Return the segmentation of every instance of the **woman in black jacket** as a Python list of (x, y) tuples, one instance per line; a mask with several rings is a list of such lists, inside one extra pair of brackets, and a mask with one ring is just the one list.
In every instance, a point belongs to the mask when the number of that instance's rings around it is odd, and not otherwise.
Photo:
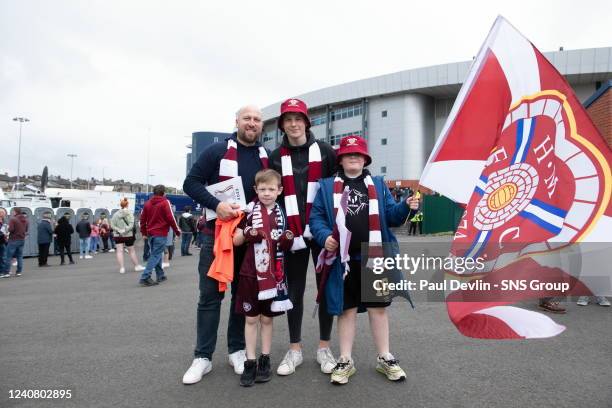
[(54, 231), (59, 248), (61, 260), (61, 265), (65, 265), (64, 256), (64, 251), (66, 251), (70, 264), (74, 264), (74, 262), (71, 253), (71, 237), (74, 232), (74, 228), (72, 226), (69, 221), (70, 217), (70, 213), (66, 213), (64, 216), (59, 219), (56, 227)]

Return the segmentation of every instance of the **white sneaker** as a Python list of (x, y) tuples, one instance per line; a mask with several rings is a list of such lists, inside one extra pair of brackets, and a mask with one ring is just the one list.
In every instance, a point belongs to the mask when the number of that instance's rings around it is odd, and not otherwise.
[(611, 304), (607, 298), (603, 296), (596, 296), (596, 302), (601, 306), (607, 307), (611, 306)]
[(331, 374), (332, 371), (336, 364), (336, 361), (330, 349), (328, 348), (319, 348), (317, 351), (316, 361), (320, 364), (321, 371), (326, 374)]
[(119, 272), (120, 274), (124, 274), (125, 272), (125, 268), (120, 268)]
[(235, 352), (228, 355), (229, 364), (233, 367), (236, 374), (241, 375), (244, 371), (244, 364), (246, 360), (246, 354), (245, 350), (240, 350)]
[(210, 360), (206, 358), (195, 358), (192, 363), (190, 367), (186, 372), (182, 378), (183, 384), (194, 384), (200, 381), (205, 374), (209, 373), (212, 369), (212, 364)]
[(107, 252), (112, 253), (116, 252), (115, 251), (115, 249), (111, 249)]
[(589, 303), (589, 296), (580, 296), (577, 302), (577, 305), (582, 306), (587, 306)]
[(83, 256), (81, 255), (80, 254), (79, 259), (83, 259)]
[(85, 259), (91, 259), (94, 258), (90, 255), (87, 255), (86, 254)]
[(137, 272), (145, 270), (145, 267), (141, 265), (136, 265), (134, 269)]
[(296, 368), (297, 367), (302, 364), (303, 360), (302, 351), (296, 351), (290, 349), (285, 355), (278, 368), (277, 369), (277, 375), (289, 375), (294, 373)]
[(166, 268), (170, 266), (170, 263), (162, 263), (162, 268)]

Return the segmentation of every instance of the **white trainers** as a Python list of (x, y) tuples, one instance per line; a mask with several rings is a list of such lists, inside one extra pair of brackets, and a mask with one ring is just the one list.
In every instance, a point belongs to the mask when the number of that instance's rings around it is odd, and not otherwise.
[(596, 302), (601, 306), (607, 307), (611, 306), (611, 304), (607, 298), (603, 296), (596, 296)]
[(393, 357), (390, 353), (386, 353), (386, 355), (377, 357), (376, 370), (381, 373), (385, 375), (389, 380), (394, 381), (402, 381), (406, 379), (406, 374), (403, 369), (399, 365), (399, 361)]
[(141, 265), (136, 265), (134, 269), (137, 272), (145, 270), (145, 267)]
[(162, 263), (162, 268), (165, 268), (170, 267), (170, 263)]
[(330, 378), (330, 382), (334, 384), (342, 385), (348, 383), (349, 379), (356, 371), (355, 365), (353, 360), (344, 356), (340, 356), (338, 360), (336, 365), (332, 371)]
[(296, 368), (297, 367), (302, 364), (303, 360), (302, 351), (296, 351), (290, 349), (285, 355), (278, 368), (277, 369), (277, 374), (282, 376), (289, 375), (294, 373)]
[(125, 272), (125, 268), (120, 268), (119, 272), (120, 274), (124, 274)]
[(115, 249), (109, 249), (108, 253), (109, 252), (110, 253), (114, 253), (115, 251)]
[(244, 364), (246, 360), (246, 350), (240, 350), (235, 352), (228, 355), (229, 364), (233, 367), (236, 374), (241, 375), (244, 371)]
[(81, 255), (80, 254), (79, 259), (82, 259), (85, 258)]
[(587, 306), (589, 303), (589, 296), (580, 296), (577, 302), (577, 305), (582, 306)]
[(330, 349), (328, 348), (319, 348), (317, 351), (317, 355), (316, 359), (320, 366), (322, 372), (326, 374), (331, 374), (332, 371), (336, 364), (336, 361)]
[(94, 258), (90, 255), (87, 255), (86, 254), (85, 259), (91, 259)]
[(212, 364), (210, 360), (206, 358), (195, 358), (192, 363), (190, 367), (186, 372), (182, 378), (183, 384), (194, 384), (200, 381), (205, 374), (209, 373), (212, 369)]

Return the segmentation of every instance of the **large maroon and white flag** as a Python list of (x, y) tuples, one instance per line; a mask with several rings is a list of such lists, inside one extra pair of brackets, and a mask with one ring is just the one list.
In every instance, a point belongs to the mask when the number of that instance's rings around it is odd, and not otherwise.
[[(454, 276), (468, 280), (477, 278), (496, 288), (485, 294), (472, 291), (455, 291), (447, 296), (448, 313), (454, 324), (466, 336), (482, 338), (537, 338), (555, 336), (565, 329), (543, 314), (508, 305), (518, 301), (557, 295), (580, 294), (610, 295), (612, 223), (610, 150), (564, 78), (535, 47), (502, 17), (498, 16), (473, 65), (423, 172), (420, 183), (467, 207), (454, 238), (452, 253), (457, 256), (486, 259), (486, 269), (471, 276)], [(527, 283), (526, 287), (505, 293), (499, 285), (507, 281)], [(570, 292), (553, 284), (562, 282), (570, 283)], [(532, 281), (549, 284), (532, 286)]]

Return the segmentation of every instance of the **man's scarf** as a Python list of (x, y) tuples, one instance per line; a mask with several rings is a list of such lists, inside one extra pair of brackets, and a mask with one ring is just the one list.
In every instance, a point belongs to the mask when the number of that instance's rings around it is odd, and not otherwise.
[(271, 311), (276, 312), (289, 310), (293, 308), (292, 302), (289, 300), (286, 279), (284, 271), (284, 253), (279, 247), (278, 242), (285, 230), (285, 218), (280, 206), (276, 203), (270, 215), (268, 215), (266, 207), (256, 200), (253, 205), (252, 211), (248, 216), (247, 226), (244, 231), (245, 235), (249, 235), (252, 229), (256, 229), (265, 235), (261, 242), (253, 244), (254, 256), (258, 287), (258, 300), (274, 299), (271, 306)]
[(306, 248), (305, 238), (310, 240), (312, 237), (308, 223), (312, 205), (319, 187), (318, 181), (322, 175), (321, 151), (316, 141), (309, 146), (308, 157), (308, 170), (307, 181), (308, 183), (307, 190), (305, 216), (306, 226), (302, 225), (297, 199), (295, 183), (291, 158), (291, 150), (283, 146), (280, 151), (281, 155), (282, 181), (284, 189), (284, 199), (287, 216), (288, 225), (295, 237), (293, 243), (291, 250), (295, 251), (301, 249)]
[[(220, 162), (219, 173), (219, 181), (224, 181), (238, 176), (238, 161), (237, 144), (235, 140), (231, 138), (227, 140), (227, 150)], [(263, 146), (259, 146), (259, 155), (263, 169), (268, 168), (268, 158), (266, 150)]]

